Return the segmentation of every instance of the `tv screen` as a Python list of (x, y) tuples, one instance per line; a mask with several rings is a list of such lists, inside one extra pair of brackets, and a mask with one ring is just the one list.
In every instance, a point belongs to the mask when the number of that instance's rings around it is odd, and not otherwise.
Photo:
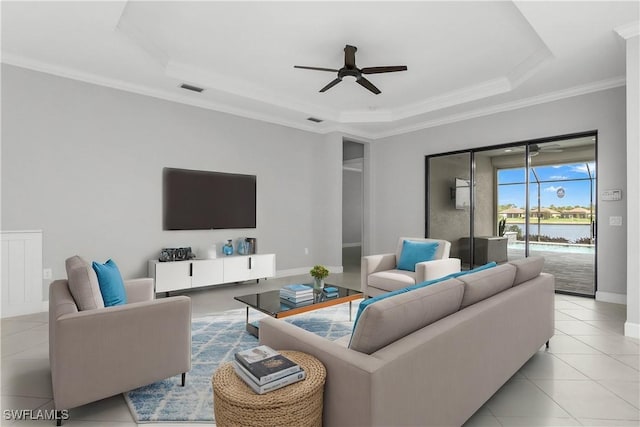
[(169, 168), (163, 168), (163, 229), (168, 230), (234, 229), (249, 228), (256, 228), (256, 176), (237, 174)]

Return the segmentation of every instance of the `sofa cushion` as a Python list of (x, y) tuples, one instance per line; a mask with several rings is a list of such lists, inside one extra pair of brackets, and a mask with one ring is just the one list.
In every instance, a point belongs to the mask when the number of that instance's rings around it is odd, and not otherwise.
[(415, 284), (415, 272), (400, 270), (388, 270), (375, 273), (368, 276), (367, 281), (368, 286), (373, 287), (387, 291), (391, 291)]
[(516, 273), (513, 286), (515, 286), (539, 276), (542, 271), (544, 264), (544, 258), (540, 256), (533, 256), (511, 261), (508, 263), (516, 267)]
[(105, 264), (101, 264), (94, 261), (92, 265), (97, 275), (101, 293), (103, 298), (105, 307), (127, 304), (126, 293), (123, 280), (116, 264), (110, 258)]
[(65, 264), (68, 280), (68, 284), (69, 290), (74, 300), (79, 311), (95, 309), (100, 308), (104, 308), (104, 302), (100, 290), (97, 276), (91, 265), (78, 255), (66, 259)]
[(464, 282), (464, 294), (461, 305), (461, 309), (492, 296), (509, 288), (513, 285), (516, 272), (516, 267), (510, 264), (505, 264), (499, 266), (459, 277), (458, 279)]
[(433, 260), (437, 251), (439, 244), (436, 242), (432, 242), (404, 240), (402, 250), (396, 267), (400, 270), (412, 271), (415, 272), (415, 265), (421, 262)]
[(349, 348), (364, 353), (370, 354), (430, 324), (455, 312), (459, 309), (464, 291), (464, 285), (459, 279), (450, 279), (445, 281), (406, 292), (381, 300), (365, 309), (362, 313), (354, 329)]

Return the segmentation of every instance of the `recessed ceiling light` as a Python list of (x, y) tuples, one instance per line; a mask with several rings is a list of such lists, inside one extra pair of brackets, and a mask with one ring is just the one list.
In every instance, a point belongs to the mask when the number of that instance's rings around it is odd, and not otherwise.
[(318, 118), (313, 117), (309, 117), (306, 119), (315, 123), (319, 123), (323, 122), (323, 120)]
[(514, 150), (510, 148), (506, 148), (508, 149), (503, 150), (508, 153), (508, 152), (512, 152)]

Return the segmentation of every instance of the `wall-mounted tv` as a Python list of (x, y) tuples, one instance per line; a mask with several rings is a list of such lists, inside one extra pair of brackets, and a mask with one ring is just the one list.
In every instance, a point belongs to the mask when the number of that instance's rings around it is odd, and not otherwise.
[(256, 176), (208, 171), (191, 170), (172, 168), (163, 168), (163, 230), (237, 229), (248, 228), (256, 228), (256, 203), (257, 181)]

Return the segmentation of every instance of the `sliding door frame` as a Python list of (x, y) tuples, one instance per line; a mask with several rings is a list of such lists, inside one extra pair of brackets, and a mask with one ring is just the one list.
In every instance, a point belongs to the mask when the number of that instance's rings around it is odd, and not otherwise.
[[(430, 234), (429, 214), (430, 210), (429, 194), (430, 182), (429, 159), (458, 154), (469, 154), (470, 196), (469, 254), (470, 266), (474, 266), (474, 240), (475, 232), (474, 228), (475, 202), (475, 153), (490, 150), (524, 147), (525, 165), (525, 208), (526, 212), (525, 217), (524, 231), (525, 257), (529, 257), (530, 253), (529, 245), (530, 241), (530, 217), (528, 213), (531, 207), (530, 196), (530, 186), (531, 154), (530, 147), (534, 145), (586, 137), (594, 137), (595, 162), (598, 163), (598, 130), (589, 130), (591, 131), (580, 132), (500, 144), (425, 155), (425, 228), (424, 237), (428, 238)], [(599, 202), (597, 203), (597, 174), (594, 181), (596, 196), (594, 237), (595, 235), (594, 276), (594, 294), (590, 295), (567, 291), (556, 290), (556, 293), (595, 298), (598, 286), (597, 279), (597, 234)]]

